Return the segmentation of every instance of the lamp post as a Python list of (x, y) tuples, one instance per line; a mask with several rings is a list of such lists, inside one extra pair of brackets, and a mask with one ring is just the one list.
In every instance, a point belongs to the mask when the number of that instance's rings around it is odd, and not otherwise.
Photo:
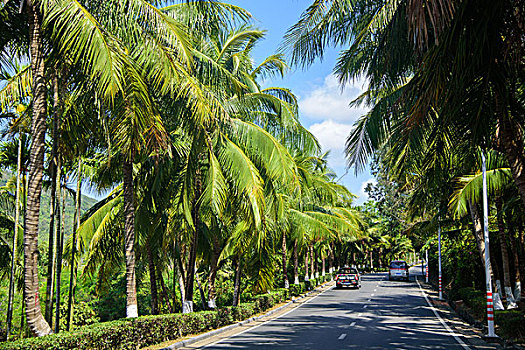
[(429, 281), (428, 260), (428, 248), (425, 253), (426, 255), (426, 260), (425, 258), (426, 263), (426, 267), (425, 278), (426, 283), (430, 282)]
[(488, 200), (487, 189), (486, 166), (486, 161), (484, 151), (482, 151), (482, 164), (483, 186), (483, 204), (484, 226), (485, 254), (485, 271), (486, 279), (487, 311), (488, 333), (488, 338), (496, 337), (494, 330), (494, 316), (493, 303), (492, 284), (490, 270), (490, 260), (489, 241), (488, 218)]

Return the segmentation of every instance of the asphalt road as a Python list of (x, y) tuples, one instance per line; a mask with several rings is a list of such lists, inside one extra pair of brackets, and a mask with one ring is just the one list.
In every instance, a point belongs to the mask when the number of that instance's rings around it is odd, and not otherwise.
[[(234, 336), (206, 346), (206, 349), (388, 349), (462, 349), (462, 347), (444, 327), (428, 305), (422, 293), (413, 278), (410, 282), (388, 281), (387, 274), (370, 274), (362, 276), (362, 286), (361, 290), (343, 289), (332, 289), (316, 297), (309, 302), (273, 320)], [(411, 275), (421, 274), (421, 267), (411, 269)]]

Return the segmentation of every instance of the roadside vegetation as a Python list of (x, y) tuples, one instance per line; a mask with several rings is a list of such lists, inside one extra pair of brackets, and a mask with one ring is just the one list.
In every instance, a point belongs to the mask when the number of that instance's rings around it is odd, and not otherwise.
[[(270, 55), (261, 62), (255, 62), (251, 51), (264, 36), (264, 31), (252, 25), (252, 15), (240, 7), (211, 1), (160, 3), (141, 0), (123, 1), (8, 1), (0, 1), (0, 104), (2, 136), (0, 155), (3, 180), (0, 192), (0, 301), (2, 338), (11, 340), (60, 333), (53, 336), (4, 344), (4, 348), (76, 348), (87, 342), (94, 348), (136, 347), (227, 324), (271, 307), (276, 302), (262, 303), (270, 292), (280, 288), (279, 301), (314, 288), (340, 265), (349, 263), (350, 246), (367, 238), (366, 223), (352, 204), (355, 196), (337, 182), (315, 137), (300, 124), (297, 100), (292, 91), (278, 86), (262, 87), (263, 80), (286, 74), (288, 67), (282, 54)], [(97, 202), (83, 195), (86, 190), (103, 194)], [(143, 342), (142, 331), (152, 325), (152, 338)], [(165, 321), (181, 328), (155, 331)]]
[(358, 171), (364, 168), (372, 157), (378, 183), (370, 186), (369, 192), (374, 195), (379, 211), (405, 236), (410, 237), (415, 249), (422, 255), (427, 248), (430, 254), (430, 275), (437, 280), (437, 262), (436, 251), (438, 226), (443, 230), (443, 271), (444, 285), (454, 300), (461, 299), (483, 317), (485, 304), (478, 298), (485, 293), (481, 158), (483, 153), (487, 160), (491, 272), (495, 290), (506, 308), (514, 311), (496, 311), (495, 321), (503, 334), (511, 338), (522, 338), (525, 321), (522, 286), (525, 278), (525, 201), (524, 96), (525, 49), (523, 42), (525, 31), (522, 1), (381, 1), (364, 1), (323, 0), (314, 2), (287, 34), (285, 47), (291, 54), (293, 63), (306, 66), (322, 56), (327, 46), (342, 46), (334, 71), (342, 85), (354, 78), (365, 77), (369, 88), (350, 105), (366, 105), (371, 110), (357, 121), (347, 140), (346, 148), (348, 164)]

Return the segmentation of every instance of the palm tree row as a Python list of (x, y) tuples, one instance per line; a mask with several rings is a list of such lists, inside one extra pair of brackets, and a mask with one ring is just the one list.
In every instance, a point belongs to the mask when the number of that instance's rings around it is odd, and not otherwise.
[[(308, 254), (311, 272), (320, 261), (325, 273), (325, 259), (333, 260), (336, 245), (364, 238), (362, 222), (351, 206), (353, 195), (336, 181), (320, 151), (318, 141), (300, 124), (296, 96), (284, 87), (261, 87), (262, 79), (285, 75), (287, 66), (281, 55), (273, 55), (255, 65), (251, 51), (265, 33), (250, 24), (251, 14), (236, 6), (209, 1), (167, 4), (142, 0), (118, 1), (83, 1), (39, 0), (24, 2), (20, 13), (18, 1), (10, 0), (0, 3), (0, 12), (6, 27), (0, 35), (0, 60), (3, 84), (0, 94), (0, 106), (7, 116), (30, 119), (31, 130), (17, 129), (20, 142), (30, 136), (27, 184), (14, 192), (28, 198), (22, 207), (17, 199), (14, 207), (24, 209), (24, 300), (27, 323), (34, 336), (52, 333), (54, 299), (55, 305), (54, 332), (60, 332), (61, 274), (63, 262), (70, 268), (67, 328), (71, 326), (77, 269), (82, 276), (95, 277), (101, 287), (125, 266), (126, 294), (126, 317), (138, 317), (136, 264), (147, 266), (150, 284), (152, 314), (160, 313), (159, 298), (174, 312), (177, 300), (185, 311), (193, 311), (194, 290), (199, 290), (204, 301), (203, 285), (208, 286), (207, 307), (216, 307), (216, 283), (219, 270), (232, 275), (234, 282), (232, 305), (238, 305), (245, 280), (254, 292), (265, 292), (276, 286), (277, 258), (280, 252), (283, 284), (288, 287), (288, 253), (293, 246), (294, 283), (298, 283), (298, 254)], [(51, 191), (46, 296), (39, 298), (38, 254), (40, 207), (42, 183)], [(81, 182), (86, 182), (94, 189), (111, 192), (81, 216)], [(64, 199), (75, 196), (75, 215), (72, 234), (65, 236)], [(171, 272), (178, 293), (168, 291), (163, 277)], [(40, 299), (45, 299), (45, 315), (41, 312)], [(16, 62), (30, 62), (30, 66), (20, 67)], [(18, 258), (12, 252), (13, 266)]]
[[(494, 275), (499, 279), (503, 276), (505, 293), (509, 307), (515, 307), (514, 301), (521, 298), (520, 282), (523, 278), (525, 254), (523, 247), (523, 216), (525, 208), (523, 118), (524, 101), (523, 97), (524, 49), (522, 42), (524, 31), (521, 1), (502, 1), (497, 4), (487, 1), (354, 1), (324, 0), (314, 2), (287, 34), (286, 43), (295, 63), (307, 65), (322, 55), (328, 45), (344, 45), (334, 70), (342, 83), (361, 76), (367, 77), (368, 90), (351, 103), (355, 105), (366, 104), (371, 110), (357, 121), (347, 140), (346, 149), (348, 162), (358, 170), (364, 168), (373, 153), (382, 167), (380, 172), (399, 188), (401, 195), (406, 197), (406, 209), (408, 216), (407, 234), (413, 234), (421, 247), (442, 222), (451, 235), (461, 229), (470, 227), (483, 263), (485, 250), (480, 212), (481, 198), (480, 155), (483, 151), (489, 159), (489, 187), (492, 211), (491, 225), (497, 232), (499, 251), (493, 258)], [(511, 282), (515, 282), (515, 294)]]

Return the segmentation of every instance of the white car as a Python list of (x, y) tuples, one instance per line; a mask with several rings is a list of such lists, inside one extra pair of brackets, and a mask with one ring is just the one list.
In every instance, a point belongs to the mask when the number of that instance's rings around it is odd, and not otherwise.
[(409, 281), (409, 266), (405, 261), (401, 260), (395, 260), (390, 263), (389, 272), (389, 280), (399, 279), (402, 280)]

